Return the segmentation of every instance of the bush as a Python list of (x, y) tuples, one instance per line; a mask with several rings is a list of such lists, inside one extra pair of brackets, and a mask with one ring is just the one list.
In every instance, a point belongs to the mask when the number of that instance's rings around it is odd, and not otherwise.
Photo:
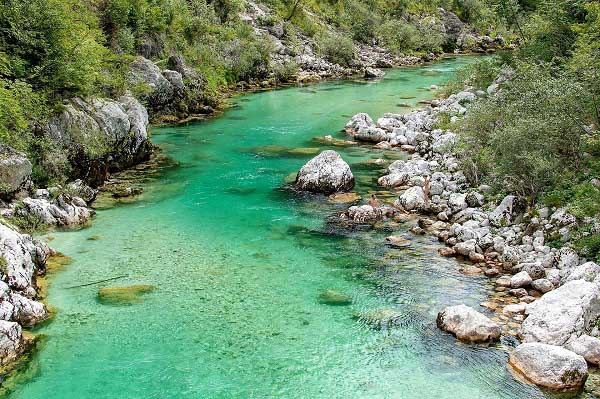
[(0, 10), (1, 42), (7, 67), (3, 73), (5, 78), (13, 80), (20, 79), (31, 85), (34, 90), (72, 94), (87, 94), (92, 92), (100, 76), (100, 71), (107, 50), (101, 45), (101, 33), (97, 28), (94, 16), (87, 7), (86, 3), (73, 0), (4, 0)]
[(298, 74), (298, 69), (299, 69), (298, 65), (294, 62), (289, 62), (282, 64), (277, 64), (273, 69), (274, 78), (277, 83), (287, 83), (295, 81)]
[(228, 66), (227, 76), (229, 81), (233, 82), (244, 81), (248, 81), (254, 79), (262, 79), (266, 77), (268, 73), (268, 66), (273, 44), (265, 39), (237, 39), (230, 42), (225, 54), (226, 65)]
[[(505, 187), (506, 190), (534, 200), (548, 187), (557, 183), (566, 171), (575, 171), (580, 169), (582, 148), (586, 134), (585, 125), (586, 96), (583, 87), (567, 75), (554, 76), (550, 67), (542, 65), (533, 66), (522, 64), (517, 67), (516, 76), (504, 85), (499, 94), (481, 101), (473, 107), (463, 122), (464, 138), (467, 150), (463, 156), (473, 158), (476, 166)], [(477, 162), (478, 154), (486, 152), (485, 158), (490, 164), (484, 165)]]
[(319, 50), (322, 56), (328, 61), (332, 63), (347, 67), (350, 65), (355, 56), (355, 50), (353, 41), (351, 39), (341, 36), (332, 36), (323, 36), (318, 44)]

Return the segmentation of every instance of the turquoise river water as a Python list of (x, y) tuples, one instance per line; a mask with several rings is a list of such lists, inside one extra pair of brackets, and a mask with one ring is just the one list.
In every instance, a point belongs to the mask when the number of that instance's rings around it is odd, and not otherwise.
[[(174, 163), (158, 170), (143, 182), (144, 193), (137, 201), (98, 211), (92, 226), (81, 231), (51, 232), (53, 247), (74, 259), (71, 264), (51, 277), (48, 301), (58, 310), (55, 319), (35, 332), (48, 336), (9, 394), (12, 399), (129, 398), (426, 398), (451, 399), (541, 398), (546, 396), (536, 388), (516, 381), (506, 369), (506, 346), (463, 345), (435, 327), (435, 315), (444, 305), (466, 303), (477, 308), (491, 288), (485, 277), (465, 277), (458, 272), (459, 262), (437, 256), (438, 243), (430, 237), (415, 237), (411, 248), (393, 249), (383, 244), (388, 231), (345, 232), (325, 227), (324, 218), (346, 206), (331, 204), (321, 197), (303, 197), (281, 188), (285, 178), (320, 150), (331, 148), (311, 139), (330, 134), (343, 139), (342, 128), (352, 114), (366, 111), (376, 118), (386, 112), (402, 112), (433, 95), (428, 86), (446, 82), (456, 68), (473, 61), (473, 57), (451, 58), (421, 67), (391, 70), (381, 82), (337, 81), (234, 97), (234, 106), (218, 118), (185, 126), (153, 128), (153, 140)], [(378, 151), (369, 146), (335, 147), (351, 165), (358, 180), (356, 191), (365, 197), (382, 171), (364, 166), (366, 160), (381, 157), (391, 160), (402, 156), (399, 152)], [(115, 306), (96, 299), (99, 287), (149, 284), (156, 288), (136, 303)], [(402, 315), (393, 328), (374, 329), (354, 318), (356, 312), (392, 308)], [(319, 293), (330, 288), (352, 296), (351, 306), (331, 306), (318, 302)], [(78, 285), (122, 275), (128, 276), (108, 283), (71, 288)], [(395, 234), (406, 234), (410, 226), (398, 225), (390, 230)]]

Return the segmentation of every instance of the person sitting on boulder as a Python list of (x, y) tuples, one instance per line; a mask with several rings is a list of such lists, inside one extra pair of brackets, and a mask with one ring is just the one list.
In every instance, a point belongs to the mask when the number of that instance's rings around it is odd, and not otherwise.
[(377, 208), (379, 207), (379, 201), (375, 194), (372, 194), (369, 203), (370, 206), (376, 209)]

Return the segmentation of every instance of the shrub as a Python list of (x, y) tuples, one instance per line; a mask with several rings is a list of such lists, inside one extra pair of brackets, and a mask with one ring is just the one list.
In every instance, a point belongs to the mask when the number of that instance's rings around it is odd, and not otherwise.
[(228, 67), (227, 76), (229, 81), (235, 82), (240, 81), (247, 81), (253, 79), (261, 79), (266, 77), (268, 73), (268, 67), (270, 56), (273, 46), (271, 42), (265, 39), (238, 39), (231, 41), (225, 53), (226, 64)]
[(323, 36), (318, 44), (321, 55), (327, 60), (332, 63), (347, 67), (350, 65), (355, 56), (355, 50), (353, 41), (351, 39), (341, 36), (335, 36), (332, 35), (328, 36)]
[(277, 83), (286, 83), (295, 81), (297, 76), (299, 67), (295, 62), (289, 62), (281, 64), (277, 64), (273, 69), (274, 78)]
[(576, 170), (580, 167), (582, 145), (586, 134), (585, 125), (586, 102), (583, 88), (567, 75), (554, 76), (549, 67), (542, 65), (531, 66), (522, 64), (518, 67), (515, 77), (505, 85), (498, 95), (492, 96), (474, 106), (462, 123), (468, 150), (464, 155), (473, 158), (476, 163), (477, 154), (483, 151), (490, 157), (491, 165), (476, 165), (505, 186), (506, 190), (534, 200), (548, 187), (556, 183), (566, 170)]

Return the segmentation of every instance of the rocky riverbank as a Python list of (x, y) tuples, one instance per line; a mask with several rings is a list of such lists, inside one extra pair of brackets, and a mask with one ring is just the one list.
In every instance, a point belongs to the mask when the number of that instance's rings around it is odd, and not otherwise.
[[(511, 71), (506, 70), (484, 91), (465, 90), (407, 114), (385, 114), (375, 122), (368, 114), (356, 114), (344, 128), (354, 140), (374, 143), (377, 148), (392, 148), (409, 153), (409, 160), (398, 160), (390, 164), (378, 183), (398, 196), (393, 204), (379, 204), (376, 200), (364, 205), (350, 207), (348, 211), (336, 217), (339, 223), (354, 225), (374, 223), (384, 219), (405, 220), (410, 213), (418, 216), (418, 224), (411, 231), (415, 234), (431, 233), (447, 245), (439, 251), (442, 256), (455, 256), (469, 259), (474, 265), (462, 268), (464, 274), (485, 275), (495, 281), (495, 292), (488, 301), (480, 304), (491, 317), (466, 306), (451, 306), (440, 310), (437, 320), (438, 327), (467, 342), (489, 342), (497, 340), (503, 335), (516, 336), (523, 343), (511, 351), (509, 363), (513, 371), (539, 386), (558, 391), (581, 391), (588, 375), (588, 364), (597, 366), (600, 347), (598, 321), (600, 317), (600, 266), (581, 258), (570, 246), (570, 229), (581, 223), (598, 223), (590, 220), (578, 220), (565, 209), (551, 209), (541, 206), (525, 207), (516, 196), (508, 195), (497, 203), (488, 186), (470, 187), (455, 148), (459, 140), (456, 132), (435, 128), (440, 114), (455, 120), (462, 117), (479, 97), (492, 96), (500, 90), (504, 81), (511, 78)], [(311, 187), (324, 187), (323, 193), (330, 194), (332, 186), (343, 192), (350, 189), (346, 183), (351, 172), (336, 155), (323, 153), (304, 166), (295, 185), (300, 189), (305, 188), (306, 175), (311, 176)], [(393, 236), (387, 239), (392, 244), (404, 240)], [(560, 248), (547, 244), (560, 242)]]
[[(2, 362), (8, 364), (26, 350), (28, 340), (23, 338), (21, 327), (28, 327), (50, 317), (36, 283), (36, 277), (45, 274), (46, 261), (53, 251), (27, 234), (45, 227), (73, 228), (90, 223), (94, 213), (90, 206), (98, 192), (98, 188), (115, 172), (121, 171), (148, 160), (154, 151), (149, 134), (149, 123), (172, 123), (214, 115), (223, 105), (221, 98), (207, 94), (205, 78), (187, 65), (179, 54), (173, 54), (161, 65), (141, 56), (132, 59), (125, 77), (127, 90), (119, 98), (76, 97), (66, 100), (60, 110), (43, 125), (35, 127), (36, 135), (47, 147), (33, 163), (25, 154), (5, 145), (0, 145), (0, 249), (1, 279), (6, 285), (0, 306), (6, 307), (0, 319), (13, 324), (6, 325)], [(328, 61), (322, 56), (315, 39), (299, 34), (300, 43), (287, 43), (283, 24), (269, 24), (271, 12), (267, 7), (250, 2), (242, 17), (256, 33), (274, 44), (268, 80), (241, 82), (225, 90), (223, 96), (239, 91), (278, 87), (282, 84), (291, 84), (360, 75), (367, 79), (380, 78), (384, 73), (380, 68), (389, 68), (435, 60), (440, 55), (430, 54), (419, 56), (395, 54), (379, 46), (362, 44), (356, 45), (354, 60), (346, 67)], [(463, 23), (452, 13), (440, 10), (439, 27), (455, 45), (456, 53), (487, 52), (503, 45), (502, 38), (492, 40)], [(68, 177), (74, 181), (64, 184), (46, 184), (36, 188), (36, 168), (43, 170), (47, 176)], [(295, 72), (282, 80), (277, 71), (290, 65), (297, 66)], [(136, 194), (130, 186), (114, 195), (127, 196)], [(368, 218), (363, 209), (351, 214), (358, 218)]]

